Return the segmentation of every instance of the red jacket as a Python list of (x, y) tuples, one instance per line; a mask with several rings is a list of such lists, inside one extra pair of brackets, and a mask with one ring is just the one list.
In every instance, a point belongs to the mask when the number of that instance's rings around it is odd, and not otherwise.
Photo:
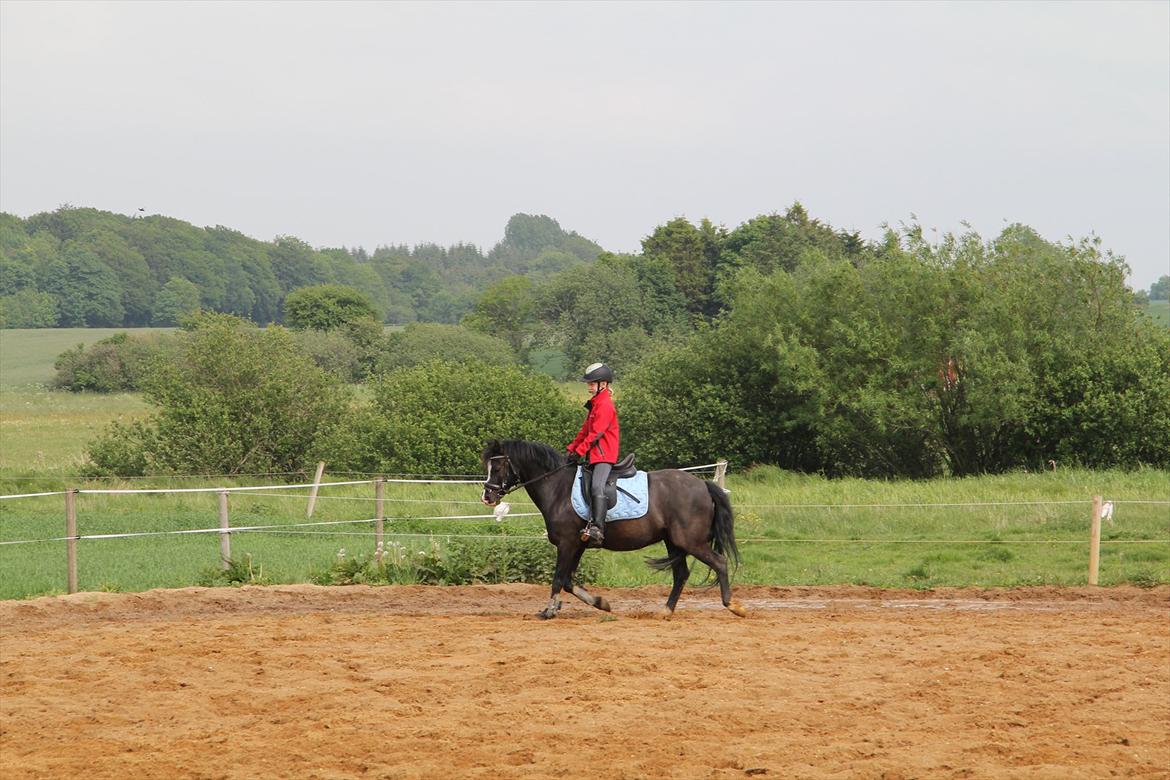
[(617, 462), (620, 443), (620, 432), (618, 420), (610, 389), (606, 386), (584, 405), (589, 411), (580, 431), (566, 449), (582, 457), (587, 457), (589, 463), (608, 463), (612, 464)]

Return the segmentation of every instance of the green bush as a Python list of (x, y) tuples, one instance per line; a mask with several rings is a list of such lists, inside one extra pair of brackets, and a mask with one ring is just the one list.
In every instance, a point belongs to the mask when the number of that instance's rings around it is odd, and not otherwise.
[(350, 413), (324, 444), (325, 459), (337, 469), (367, 472), (458, 475), (481, 474), (480, 454), (486, 442), (494, 438), (513, 438), (544, 442), (559, 446), (570, 440), (580, 422), (580, 411), (567, 401), (551, 379), (515, 365), (494, 365), (473, 361), (461, 364), (434, 362), (385, 374), (373, 383), (374, 405)]
[(378, 321), (379, 317), (375, 307), (361, 291), (344, 285), (328, 284), (302, 287), (289, 293), (284, 300), (284, 323), (292, 329), (312, 329), (326, 331), (342, 327), (351, 322), (366, 319)]
[(295, 333), (295, 337), (298, 348), (312, 360), (315, 365), (346, 383), (356, 383), (362, 381), (365, 376), (361, 351), (342, 330), (323, 331), (317, 330), (306, 330)]
[(276, 326), (260, 331), (247, 322), (228, 315), (208, 314), (195, 317), (190, 330), (177, 337), (175, 347), (153, 365), (145, 380), (144, 397), (159, 409), (147, 419), (129, 427), (115, 424), (88, 449), (92, 471), (115, 474), (139, 466), (148, 473), (302, 473), (317, 457), (318, 437), (339, 424), (347, 408), (348, 392), (340, 382), (312, 364), (296, 347), (289, 332)]
[(148, 453), (153, 450), (152, 442), (157, 429), (141, 421), (126, 423), (117, 420), (112, 423), (89, 444), (87, 449), (88, 461), (80, 468), (84, 476), (100, 476), (109, 475), (123, 477), (140, 476), (149, 472), (151, 463)]
[(458, 325), (411, 323), (402, 330), (387, 336), (384, 353), (379, 358), (376, 369), (377, 373), (385, 373), (404, 368), (411, 368), (437, 360), (453, 363), (477, 361), (492, 365), (514, 365), (518, 363), (517, 354), (507, 342), (499, 338)]
[(81, 344), (60, 354), (54, 363), (56, 373), (52, 383), (54, 387), (71, 391), (114, 392), (131, 392), (141, 390), (152, 361), (163, 355), (173, 344), (173, 337), (163, 334), (152, 334), (144, 336), (131, 336), (126, 333), (118, 333), (87, 347)]

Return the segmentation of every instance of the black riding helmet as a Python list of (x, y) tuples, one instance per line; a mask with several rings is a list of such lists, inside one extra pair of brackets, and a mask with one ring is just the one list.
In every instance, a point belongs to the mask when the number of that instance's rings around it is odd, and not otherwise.
[(588, 366), (583, 377), (582, 381), (587, 382), (613, 382), (613, 372), (611, 368), (603, 363), (595, 363)]

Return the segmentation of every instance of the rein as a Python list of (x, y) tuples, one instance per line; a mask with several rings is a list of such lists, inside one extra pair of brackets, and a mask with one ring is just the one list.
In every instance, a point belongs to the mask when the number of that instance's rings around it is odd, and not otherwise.
[[(569, 462), (529, 480), (513, 484), (512, 486), (500, 485), (487, 481), (483, 483), (485, 488), (490, 488), (501, 491), (500, 498), (514, 491), (543, 479), (571, 466), (575, 467), (578, 463)], [(505, 459), (510, 463), (510, 458), (506, 455), (492, 456), (489, 460)]]

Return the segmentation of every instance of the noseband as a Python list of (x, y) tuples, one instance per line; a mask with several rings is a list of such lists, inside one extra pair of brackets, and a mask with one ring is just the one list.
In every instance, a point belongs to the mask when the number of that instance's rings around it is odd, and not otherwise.
[[(499, 484), (486, 480), (483, 484), (485, 492), (489, 489), (499, 493), (501, 498), (505, 495), (518, 487), (518, 478), (516, 478), (514, 470), (510, 468), (510, 458), (506, 455), (499, 455), (488, 458), (489, 462), (496, 460), (505, 460), (509, 465), (509, 478), (506, 482)], [(491, 472), (490, 467), (489, 470), (489, 479)]]

